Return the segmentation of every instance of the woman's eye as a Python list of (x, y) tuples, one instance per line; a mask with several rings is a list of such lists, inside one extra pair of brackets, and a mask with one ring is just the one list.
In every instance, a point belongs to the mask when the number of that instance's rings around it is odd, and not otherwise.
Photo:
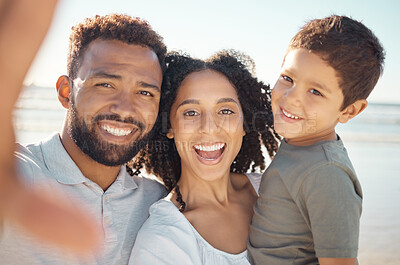
[(188, 116), (191, 117), (195, 116), (199, 116), (199, 113), (195, 112), (197, 111), (192, 110), (191, 111), (187, 111), (183, 113), (184, 116)]
[(292, 83), (293, 81), (290, 77), (286, 75), (282, 75), (282, 77), (281, 75), (282, 79), (288, 82)]
[(318, 90), (312, 89), (311, 88), (310, 92), (315, 95), (319, 96), (323, 96), (322, 95)]
[(153, 94), (147, 91), (139, 91), (138, 93), (145, 96), (153, 96)]
[(234, 114), (234, 111), (233, 111), (229, 109), (223, 109), (218, 113), (225, 115), (229, 115)]

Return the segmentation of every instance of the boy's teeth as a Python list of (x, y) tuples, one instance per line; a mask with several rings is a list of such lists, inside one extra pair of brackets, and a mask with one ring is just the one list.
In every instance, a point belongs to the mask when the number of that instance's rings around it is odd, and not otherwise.
[(215, 151), (221, 149), (226, 145), (222, 143), (218, 143), (220, 144), (208, 145), (194, 145), (195, 149), (197, 149), (201, 151)]
[(133, 130), (125, 129), (119, 129), (113, 128), (107, 125), (103, 125), (102, 128), (103, 129), (109, 133), (115, 136), (125, 136), (131, 133), (132, 131)]
[(299, 117), (294, 115), (287, 112), (283, 109), (282, 110), (282, 111), (284, 114), (286, 116), (293, 119), (299, 119)]

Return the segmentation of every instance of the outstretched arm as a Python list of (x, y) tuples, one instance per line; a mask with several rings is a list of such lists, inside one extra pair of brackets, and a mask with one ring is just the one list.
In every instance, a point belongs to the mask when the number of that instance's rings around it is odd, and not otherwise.
[(45, 36), (51, 22), (57, 0), (0, 0), (0, 87), (1, 91), (0, 100), (0, 122), (1, 126), (0, 139), (0, 217), (20, 224), (29, 232), (35, 235), (42, 240), (76, 252), (85, 252), (94, 248), (98, 242), (98, 232), (89, 218), (85, 217), (82, 213), (63, 204), (61, 200), (54, 201), (54, 197), (45, 196), (26, 189), (18, 181), (13, 153), (15, 144), (15, 138), (12, 121), (13, 108), (21, 89), (24, 78)]

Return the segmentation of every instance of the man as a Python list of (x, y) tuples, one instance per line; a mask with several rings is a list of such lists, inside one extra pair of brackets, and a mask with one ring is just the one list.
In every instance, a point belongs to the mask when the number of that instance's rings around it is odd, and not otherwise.
[(69, 255), (63, 255), (62, 250), (40, 243), (23, 231), (16, 225), (5, 220), (0, 237), (0, 261), (5, 264), (126, 264), (138, 230), (147, 217), (149, 206), (165, 194), (163, 187), (155, 181), (142, 177), (129, 175), (124, 166), (143, 146), (157, 116), (166, 48), (160, 36), (152, 30), (146, 22), (123, 15), (110, 15), (102, 17), (97, 16), (74, 27), (70, 39), (70, 48), (68, 58), (68, 75), (60, 77), (57, 82), (58, 99), (67, 110), (67, 116), (61, 134), (56, 134), (36, 145), (18, 146), (16, 154), (19, 174), (30, 185), (55, 191), (73, 206), (79, 201), (81, 206), (96, 219), (104, 232), (104, 242), (98, 252), (82, 259)]

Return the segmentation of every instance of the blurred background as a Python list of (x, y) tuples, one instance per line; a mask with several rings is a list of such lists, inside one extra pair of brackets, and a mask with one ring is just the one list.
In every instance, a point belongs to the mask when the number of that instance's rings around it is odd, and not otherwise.
[(146, 19), (163, 38), (169, 50), (180, 50), (203, 59), (208, 57), (219, 50), (233, 48), (244, 52), (255, 60), (257, 77), (273, 86), (279, 75), (280, 66), (288, 44), (291, 38), (305, 22), (311, 19), (324, 17), (332, 14), (345, 15), (361, 21), (375, 33), (386, 50), (386, 62), (383, 76), (369, 98), (370, 105), (361, 115), (343, 126), (338, 126), (338, 131), (345, 143), (363, 188), (364, 198), (361, 224), (359, 258), (360, 264), (400, 264), (400, 259), (397, 248), (400, 244), (400, 143), (400, 90), (397, 76), (400, 71), (400, 50), (397, 46), (400, 42), (400, 21), (397, 17), (400, 11), (400, 1), (392, 0), (373, 1), (347, 0), (324, 1), (310, 0), (297, 1), (293, 0), (279, 1), (255, 0), (243, 1), (235, 0), (171, 1), (153, 0), (142, 1), (104, 0), (61, 0), (59, 4), (50, 30), (25, 80), (25, 87), (16, 106), (14, 114), (14, 122), (19, 142), (25, 143), (38, 141), (53, 132), (61, 129), (65, 111), (57, 101), (55, 90), (55, 82), (60, 75), (66, 74), (66, 59), (70, 30), (73, 25), (96, 14), (121, 13)]

